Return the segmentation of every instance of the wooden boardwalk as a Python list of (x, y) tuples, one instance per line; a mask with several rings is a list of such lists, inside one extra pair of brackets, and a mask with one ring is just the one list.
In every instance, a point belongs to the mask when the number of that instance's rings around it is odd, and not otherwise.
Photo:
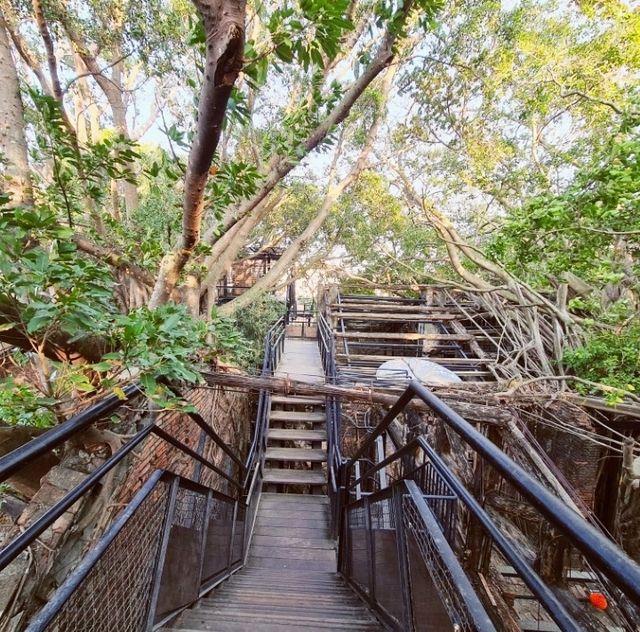
[(285, 341), (284, 352), (275, 374), (278, 377), (288, 378), (310, 383), (322, 383), (325, 381), (323, 368), (316, 340), (314, 339), (292, 338), (287, 338)]
[(251, 632), (258, 630), (265, 632), (304, 630), (312, 632), (342, 631), (365, 632), (380, 632), (384, 629), (365, 605), (337, 574), (335, 544), (328, 535), (329, 508), (327, 496), (273, 493), (262, 495), (254, 534), (247, 565), (220, 588), (198, 602), (195, 607), (182, 614), (168, 630), (185, 632), (204, 631), (231, 632)]
[[(279, 493), (262, 493), (255, 528), (246, 566), (223, 585), (180, 616), (167, 630), (187, 632), (204, 631), (232, 632), (260, 630), (266, 632), (304, 630), (312, 631), (377, 632), (384, 629), (368, 608), (338, 575), (335, 545), (329, 534), (329, 503), (324, 491), (326, 483), (326, 423), (323, 399), (274, 396), (272, 400), (264, 473), (264, 488), (275, 489)], [(276, 376), (314, 383), (325, 381), (316, 340), (287, 338)], [(281, 493), (303, 490), (311, 493)]]

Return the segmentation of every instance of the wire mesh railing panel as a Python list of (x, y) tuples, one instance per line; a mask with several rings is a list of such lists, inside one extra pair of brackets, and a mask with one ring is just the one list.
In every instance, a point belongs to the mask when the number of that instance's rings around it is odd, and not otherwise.
[(168, 497), (168, 485), (160, 481), (126, 524), (91, 570), (77, 590), (73, 592), (47, 627), (47, 632), (68, 632), (72, 630), (87, 632), (140, 632), (145, 629), (151, 597), (151, 592)]
[(374, 587), (374, 600), (387, 614), (400, 625), (404, 617), (403, 591), (398, 554), (398, 546), (397, 519), (394, 500), (390, 492), (388, 497), (369, 503), (371, 549), (373, 561)]
[(455, 533), (457, 504), (458, 500), (452, 489), (428, 460), (409, 477), (414, 480), (423, 493), (425, 500), (431, 509), (447, 539), (451, 544)]
[(356, 583), (361, 590), (368, 594), (370, 591), (370, 562), (369, 535), (367, 527), (366, 506), (362, 505), (348, 509), (348, 528), (349, 556), (348, 561), (351, 580)]
[[(453, 623), (457, 624), (462, 632), (475, 632), (477, 628), (467, 611), (466, 605), (459, 593), (457, 582), (452, 576), (443, 558), (439, 544), (427, 527), (412, 498), (408, 495), (402, 495), (402, 511), (404, 527), (409, 537), (409, 547), (418, 554), (436, 590), (442, 605), (450, 617), (449, 625)], [(421, 594), (415, 595), (416, 586), (412, 586), (414, 613), (414, 619), (417, 623), (422, 622), (426, 624), (426, 617), (418, 615), (424, 600), (425, 587), (422, 587)], [(420, 570), (414, 567), (411, 572), (412, 583), (415, 584), (420, 576)], [(434, 617), (433, 600), (429, 612), (429, 616)], [(409, 557), (415, 566), (416, 555), (411, 553)], [(425, 630), (433, 629), (426, 626)], [(418, 624), (416, 629), (422, 629)]]
[(205, 583), (216, 577), (228, 568), (229, 562), (232, 532), (233, 526), (234, 505), (217, 498), (211, 498), (208, 516), (207, 533), (202, 572), (201, 583)]
[(190, 603), (198, 598), (200, 587), (200, 578), (199, 574), (205, 533), (205, 521), (208, 497), (206, 492), (179, 486), (177, 490), (168, 542), (163, 565), (156, 615), (156, 619), (161, 619), (164, 615)]

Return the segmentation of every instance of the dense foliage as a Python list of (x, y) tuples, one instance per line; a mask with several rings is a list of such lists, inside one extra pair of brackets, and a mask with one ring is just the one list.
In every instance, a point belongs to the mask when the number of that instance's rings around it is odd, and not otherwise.
[[(568, 308), (585, 330), (585, 347), (566, 354), (565, 365), (584, 379), (626, 389), (637, 387), (639, 372), (637, 355), (639, 192), (638, 92), (640, 13), (623, 3), (550, 0), (455, 2), (336, 1), (248, 2), (242, 66), (230, 92), (220, 139), (210, 137), (201, 202), (193, 204), (188, 175), (202, 135), (197, 109), (207, 82), (207, 24), (187, 1), (45, 3), (43, 16), (30, 2), (1, 0), (4, 61), (14, 63), (23, 112), (10, 126), (22, 134), (27, 172), (0, 155), (4, 192), (0, 200), (0, 338), (20, 348), (30, 370), (17, 370), (23, 380), (2, 383), (5, 406), (24, 400), (24, 410), (5, 414), (10, 423), (46, 423), (76, 394), (119, 388), (122, 380), (141, 378), (153, 393), (160, 378), (197, 382), (201, 364), (218, 360), (252, 368), (260, 363), (263, 335), (284, 307), (267, 293), (293, 279), (340, 280), (409, 285), (445, 279), (472, 285), (496, 275), (455, 244), (460, 239), (517, 278), (551, 297), (564, 282), (570, 287)], [(240, 309), (238, 301), (215, 307), (216, 285), (238, 258), (277, 247), (287, 264), (267, 274), (259, 292), (263, 297)], [(19, 180), (24, 182), (20, 205), (11, 200)]]

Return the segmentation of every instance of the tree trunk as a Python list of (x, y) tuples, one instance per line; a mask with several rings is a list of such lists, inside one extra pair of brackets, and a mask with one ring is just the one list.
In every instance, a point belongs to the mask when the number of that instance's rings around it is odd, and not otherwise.
[[(270, 390), (274, 393), (296, 396), (334, 396), (349, 401), (360, 401), (372, 404), (379, 404), (392, 407), (397, 401), (403, 390), (393, 392), (391, 388), (384, 392), (380, 389), (375, 390), (368, 388), (349, 388), (327, 384), (301, 382), (287, 377), (252, 376), (242, 372), (203, 372), (202, 375), (209, 386), (225, 386), (257, 391), (265, 389)], [(484, 423), (494, 426), (504, 426), (513, 420), (513, 415), (509, 410), (498, 404), (490, 405), (468, 401), (468, 394), (454, 395), (435, 388), (434, 392), (458, 413), (470, 421)], [(425, 403), (418, 399), (413, 399), (408, 405), (409, 410), (426, 411), (431, 410)]]
[(243, 63), (246, 0), (193, 0), (204, 23), (207, 44), (206, 55), (205, 76), (199, 99), (197, 130), (190, 153), (185, 181), (183, 205), (183, 230), (179, 250), (167, 254), (163, 260), (150, 302), (150, 307), (154, 308), (168, 301), (180, 274), (199, 240), (205, 200), (205, 189), (213, 157), (219, 141), (228, 100)]
[[(206, 240), (213, 245), (230, 229), (249, 215), (265, 200), (278, 184), (299, 162), (325, 139), (328, 133), (346, 119), (353, 105), (375, 78), (393, 61), (401, 28), (414, 6), (413, 0), (407, 0), (402, 7), (389, 28), (382, 38), (381, 44), (369, 65), (347, 90), (340, 101), (328, 115), (309, 135), (305, 141), (303, 154), (295, 161), (280, 157), (274, 157), (265, 171), (262, 185), (252, 198), (243, 203), (232, 213), (226, 213), (222, 234), (217, 238), (212, 230)], [(173, 260), (163, 265), (149, 306), (153, 307), (167, 301), (171, 293), (171, 280), (176, 279), (191, 255), (194, 245), (187, 249), (184, 244), (179, 253), (172, 253), (166, 257)], [(185, 190), (185, 225), (191, 214), (191, 224), (190, 231), (185, 231), (183, 239), (194, 236), (192, 228), (198, 227), (196, 239), (199, 238), (200, 221), (193, 223), (193, 217), (201, 218), (202, 206), (198, 213), (187, 214), (187, 196)], [(207, 174), (203, 174), (204, 178), (194, 190), (203, 189)], [(203, 192), (199, 191), (199, 197), (201, 201)], [(188, 176), (186, 185), (190, 184)], [(208, 32), (205, 20), (205, 31)]]
[(13, 205), (31, 204), (33, 200), (32, 185), (30, 175), (28, 159), (28, 150), (25, 135), (24, 115), (18, 78), (10, 47), (8, 34), (6, 28), (4, 17), (0, 13), (0, 93), (2, 97), (0, 101), (0, 150), (7, 162), (5, 167), (0, 190), (11, 195)]
[(382, 100), (375, 114), (374, 119), (367, 133), (367, 140), (356, 161), (345, 178), (337, 184), (333, 185), (333, 175), (340, 152), (340, 145), (337, 149), (329, 180), (329, 187), (319, 211), (299, 236), (294, 240), (283, 254), (265, 275), (256, 281), (252, 287), (241, 295), (220, 308), (220, 313), (227, 315), (233, 314), (237, 310), (248, 305), (265, 292), (288, 281), (285, 273), (322, 227), (335, 203), (346, 189), (352, 184), (365, 167), (369, 155), (381, 124), (386, 105), (386, 101), (390, 91), (396, 71), (393, 67), (385, 72), (382, 93)]

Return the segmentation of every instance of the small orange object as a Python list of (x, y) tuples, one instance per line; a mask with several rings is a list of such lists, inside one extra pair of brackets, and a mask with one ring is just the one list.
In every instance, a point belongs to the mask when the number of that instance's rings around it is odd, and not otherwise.
[(594, 607), (598, 609), (603, 610), (607, 609), (608, 605), (607, 599), (605, 595), (599, 592), (591, 592), (589, 595), (589, 601)]

